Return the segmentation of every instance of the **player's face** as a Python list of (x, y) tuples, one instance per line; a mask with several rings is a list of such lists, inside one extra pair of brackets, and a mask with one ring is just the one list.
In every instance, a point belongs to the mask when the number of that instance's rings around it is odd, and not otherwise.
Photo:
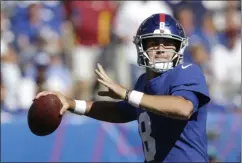
[(167, 62), (171, 61), (177, 49), (176, 46), (176, 42), (170, 39), (157, 38), (153, 38), (145, 41), (144, 46), (145, 49), (149, 57), (151, 62)]

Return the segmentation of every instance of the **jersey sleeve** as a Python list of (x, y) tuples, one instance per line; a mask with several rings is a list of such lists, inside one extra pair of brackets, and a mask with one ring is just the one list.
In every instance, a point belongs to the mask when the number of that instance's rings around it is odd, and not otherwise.
[(173, 92), (173, 94), (171, 95), (176, 96), (181, 96), (187, 100), (191, 101), (193, 105), (193, 113), (197, 111), (198, 109), (199, 102), (198, 98), (194, 92), (188, 91), (184, 91), (185, 90), (181, 91), (177, 91)]
[(173, 75), (173, 79), (170, 86), (170, 94), (173, 94), (178, 91), (190, 91), (194, 93), (197, 97), (199, 102), (198, 108), (201, 107), (206, 104), (210, 101), (207, 84), (206, 83), (205, 77), (203, 73), (201, 68), (197, 65), (195, 64), (191, 64), (190, 66), (183, 64), (184, 65), (179, 65), (179, 66), (176, 71)]
[(129, 117), (131, 117), (128, 119), (136, 119), (137, 115), (136, 114), (136, 108), (129, 104), (128, 102), (124, 101), (119, 101), (117, 104), (117, 109), (118, 109), (123, 113)]

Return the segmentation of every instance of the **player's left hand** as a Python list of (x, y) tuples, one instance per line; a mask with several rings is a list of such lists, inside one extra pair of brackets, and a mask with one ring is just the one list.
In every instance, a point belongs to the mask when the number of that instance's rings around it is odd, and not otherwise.
[(98, 79), (97, 80), (106, 87), (108, 88), (108, 91), (102, 91), (98, 92), (98, 95), (102, 96), (106, 96), (110, 97), (114, 99), (123, 99), (125, 98), (126, 90), (125, 88), (120, 85), (116, 83), (112, 80), (110, 78), (106, 73), (101, 65), (98, 63), (97, 65), (98, 69), (95, 69), (96, 74), (98, 75)]

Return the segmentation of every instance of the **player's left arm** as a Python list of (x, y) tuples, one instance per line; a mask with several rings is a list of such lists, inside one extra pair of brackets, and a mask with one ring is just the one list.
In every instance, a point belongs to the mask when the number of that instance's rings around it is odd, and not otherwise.
[(195, 112), (210, 101), (208, 93), (208, 89), (204, 75), (201, 68), (198, 65), (192, 64), (189, 67), (185, 64), (177, 68), (173, 75), (170, 85), (170, 91), (169, 95), (165, 96), (156, 96), (148, 95), (144, 94), (139, 105), (144, 107), (148, 111), (150, 111), (154, 113), (161, 114), (168, 117), (184, 120), (188, 120), (192, 115)]
[(149, 111), (169, 117), (178, 119), (185, 120), (189, 119), (192, 115), (195, 112), (210, 101), (208, 93), (208, 89), (204, 75), (201, 68), (197, 65), (191, 63), (191, 66), (183, 65), (177, 68), (173, 75), (170, 85), (170, 90), (169, 95), (165, 96), (156, 96), (148, 95), (144, 94), (141, 100), (140, 105), (144, 107), (148, 111)]
[[(153, 95), (149, 95), (145, 94), (143, 95), (139, 106), (143, 108), (148, 111), (152, 112), (156, 114), (160, 114), (167, 117), (183, 120), (185, 120), (189, 119), (191, 115), (192, 115), (198, 104), (197, 99), (197, 98), (193, 93), (188, 91), (185, 91), (182, 93), (187, 94), (190, 96), (190, 99), (183, 98), (185, 97), (183, 96), (178, 94), (176, 95), (169, 95), (163, 96)], [(189, 100), (191, 99), (194, 99), (194, 101)]]

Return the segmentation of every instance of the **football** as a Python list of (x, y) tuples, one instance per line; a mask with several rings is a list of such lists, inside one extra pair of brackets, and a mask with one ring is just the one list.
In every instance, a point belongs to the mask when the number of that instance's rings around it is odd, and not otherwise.
[(28, 112), (28, 125), (32, 133), (38, 136), (44, 136), (48, 135), (52, 133), (57, 129), (61, 122), (62, 118), (62, 117), (59, 113), (62, 107), (62, 103), (56, 95), (54, 95), (50, 94), (45, 96), (39, 97), (40, 98), (34, 100)]

